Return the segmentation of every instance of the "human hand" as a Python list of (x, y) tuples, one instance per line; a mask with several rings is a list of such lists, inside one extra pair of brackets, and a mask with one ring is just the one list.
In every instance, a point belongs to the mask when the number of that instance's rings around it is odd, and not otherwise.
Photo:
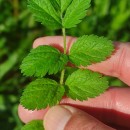
[[(119, 130), (125, 130), (130, 129), (130, 101), (129, 103), (130, 95), (130, 88), (111, 88), (103, 94), (93, 99), (90, 99), (87, 101), (82, 102), (78, 101), (72, 101), (74, 100), (68, 98), (64, 98), (61, 102), (61, 106), (56, 106), (50, 109), (48, 108), (44, 110), (36, 111), (29, 111), (25, 109), (20, 105), (19, 108), (18, 113), (19, 111), (19, 116), (23, 122), (27, 123), (28, 122), (35, 119), (45, 119), (44, 124), (46, 130), (64, 130), (62, 129), (69, 130), (111, 130), (115, 128)], [(102, 62), (103, 63), (98, 63), (88, 67), (88, 69), (102, 73), (106, 75), (117, 77), (130, 86), (130, 45), (126, 43), (126, 44), (115, 43), (116, 50), (114, 54), (108, 59), (107, 60)], [(48, 44), (53, 46), (57, 48), (62, 51), (62, 47), (63, 43), (62, 37), (58, 36), (60, 37), (46, 37), (40, 38), (35, 41), (33, 45), (34, 48), (40, 45), (43, 45)], [(68, 37), (67, 38), (67, 50), (69, 53), (69, 49), (74, 41), (76, 40), (76, 38)]]

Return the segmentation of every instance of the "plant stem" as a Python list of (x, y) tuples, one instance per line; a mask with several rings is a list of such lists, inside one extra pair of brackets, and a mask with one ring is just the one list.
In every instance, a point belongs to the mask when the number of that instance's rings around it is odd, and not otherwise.
[(61, 85), (63, 85), (64, 81), (65, 69), (63, 69), (61, 73), (60, 82)]
[[(65, 28), (62, 28), (63, 39), (64, 45), (64, 54), (68, 53), (67, 52), (66, 45), (66, 32)], [(63, 85), (64, 81), (65, 69), (63, 69), (61, 73), (60, 82), (61, 85)]]
[(64, 54), (66, 54), (67, 53), (66, 48), (66, 31), (64, 27), (62, 30), (63, 36), (64, 48)]

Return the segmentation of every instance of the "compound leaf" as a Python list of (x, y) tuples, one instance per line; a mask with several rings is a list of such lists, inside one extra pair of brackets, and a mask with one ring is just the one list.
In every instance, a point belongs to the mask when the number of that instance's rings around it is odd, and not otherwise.
[(26, 108), (30, 110), (32, 110), (37, 109), (37, 110), (48, 107), (49, 106), (53, 106), (57, 104), (62, 98), (63, 94), (64, 96), (64, 91), (65, 91), (63, 86), (62, 86), (55, 81), (50, 79), (45, 79), (46, 78), (42, 79), (38, 79), (32, 82), (28, 85), (24, 91), (20, 100), (20, 103)]
[(21, 66), (20, 67), (23, 74), (27, 76), (32, 76), (34, 75), (36, 77), (42, 77), (46, 75), (48, 73), (49, 75), (54, 74), (58, 73), (57, 72), (62, 70), (67, 63), (68, 62), (68, 58), (67, 55), (65, 55), (61, 53), (56, 49), (50, 46), (44, 45), (46, 46), (40, 46), (32, 50), (27, 57), (25, 57), (23, 61)]
[(111, 55), (114, 49), (113, 46), (112, 41), (107, 39), (108, 38), (100, 37), (99, 37), (95, 35), (89, 35), (91, 36), (86, 35), (81, 37), (72, 45), (72, 48), (71, 48), (69, 57), (71, 62), (77, 66), (85, 66), (89, 65), (93, 63), (100, 62), (104, 60)]
[[(91, 0), (73, 0), (69, 7), (67, 8), (63, 21), (63, 23), (62, 23), (65, 28), (70, 28), (74, 27), (81, 22), (81, 18), (82, 20), (86, 15), (86, 11), (90, 6), (90, 4)], [(65, 4), (65, 1), (64, 2)]]
[(77, 99), (83, 101), (81, 100), (85, 100), (89, 98), (93, 98), (99, 95), (105, 91), (108, 87), (108, 82), (105, 77), (103, 77), (98, 73), (93, 72), (89, 70), (80, 70), (80, 69), (76, 71), (70, 75), (66, 81), (66, 83), (65, 83), (67, 87), (66, 92), (68, 97), (69, 97), (75, 100)]
[(28, 6), (30, 10), (31, 10), (35, 17), (37, 21), (38, 21), (52, 29), (67, 28), (75, 27), (78, 23), (80, 23), (82, 19), (86, 16), (86, 11), (90, 6), (90, 4), (91, 0), (28, 0)]
[(58, 29), (56, 28), (61, 28), (62, 26), (61, 20), (59, 16), (53, 6), (50, 0), (28, 0), (28, 6), (30, 10), (31, 10), (35, 17), (37, 21), (38, 21), (47, 26), (51, 28)]
[(21, 130), (45, 130), (43, 126), (43, 120), (34, 120), (28, 123), (24, 126), (23, 126)]

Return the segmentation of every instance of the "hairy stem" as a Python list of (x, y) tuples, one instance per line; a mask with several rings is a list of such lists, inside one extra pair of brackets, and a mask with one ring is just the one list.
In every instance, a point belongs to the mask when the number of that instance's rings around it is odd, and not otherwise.
[[(65, 28), (62, 28), (63, 39), (64, 45), (64, 54), (68, 53), (67, 52), (66, 45), (66, 32)], [(61, 73), (60, 82), (61, 85), (63, 85), (64, 81), (65, 69), (63, 69)]]

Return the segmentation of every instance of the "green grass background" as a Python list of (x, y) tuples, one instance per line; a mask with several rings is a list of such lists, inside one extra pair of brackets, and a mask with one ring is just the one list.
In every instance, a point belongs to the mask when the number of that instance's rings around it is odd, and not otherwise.
[[(32, 46), (33, 41), (38, 37), (50, 35), (60, 35), (61, 31), (60, 30), (54, 31), (50, 30), (39, 23), (35, 22), (33, 17), (27, 8), (26, 0), (0, 0), (0, 130), (20, 130), (23, 124), (20, 121), (17, 114), (17, 107), (19, 103), (19, 100), (23, 87), (32, 80), (29, 78), (23, 77), (19, 70), (19, 66), (22, 60), (26, 55), (29, 51)], [(87, 16), (82, 23), (77, 26), (78, 27), (66, 31), (68, 35), (76, 36), (80, 36), (86, 34), (96, 34), (100, 36), (104, 36), (114, 41), (119, 41), (126, 42), (130, 41), (130, 0), (92, 0), (92, 6), (88, 11)], [(115, 85), (120, 86), (125, 84), (115, 78), (109, 78), (111, 85)]]

